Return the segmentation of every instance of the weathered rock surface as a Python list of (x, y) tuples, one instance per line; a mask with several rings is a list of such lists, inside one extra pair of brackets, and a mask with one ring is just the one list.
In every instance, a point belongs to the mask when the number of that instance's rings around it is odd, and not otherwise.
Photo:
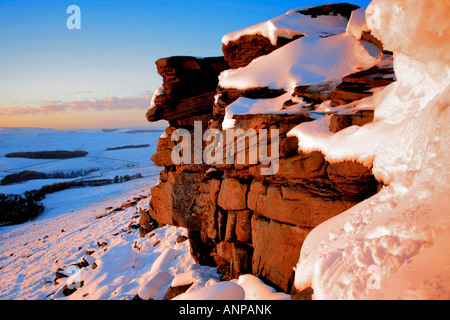
[(215, 91), (217, 84), (217, 77), (219, 73), (229, 67), (222, 57), (218, 57), (198, 58), (186, 56), (176, 56), (172, 57), (159, 59), (156, 63), (158, 73), (162, 76), (163, 80), (164, 93), (170, 101), (177, 101), (207, 92)]
[(247, 192), (247, 185), (243, 184), (237, 179), (223, 179), (222, 183), (218, 197), (218, 205), (222, 208), (226, 210), (242, 210), (247, 208), (246, 198)]
[(266, 194), (250, 191), (249, 199), (251, 199), (249, 209), (253, 210), (254, 212), (263, 216), (279, 222), (305, 227), (311, 228), (340, 213), (353, 206), (355, 202), (340, 199), (319, 197), (308, 192), (299, 186), (293, 187), (271, 184), (267, 189)]
[(254, 249), (252, 264), (253, 273), (269, 281), (274, 285), (285, 291), (290, 291), (294, 274), (293, 266), (298, 262), (301, 246), (303, 242), (310, 230), (306, 228), (278, 222), (276, 220), (268, 219), (262, 216), (256, 215), (252, 218), (252, 228), (253, 236), (252, 238)]
[[(149, 215), (158, 222), (164, 224), (172, 224), (187, 228), (198, 232), (201, 228), (202, 219), (206, 212), (204, 207), (198, 204), (202, 201), (201, 192), (202, 194), (201, 176), (194, 172), (168, 172), (166, 182), (162, 182), (151, 190), (151, 195)], [(209, 194), (206, 195), (209, 199)]]
[(193, 284), (193, 283), (190, 284), (173, 287), (169, 287), (165, 295), (164, 300), (170, 300), (179, 295), (186, 292)]
[(330, 122), (330, 132), (336, 133), (341, 130), (354, 125), (362, 126), (373, 121), (374, 117), (374, 110), (360, 110), (352, 114), (338, 114), (332, 115)]
[(155, 106), (147, 111), (147, 119), (150, 121), (156, 121), (164, 119), (170, 122), (184, 119), (187, 117), (211, 113), (216, 89), (218, 82), (218, 74), (229, 67), (223, 57), (199, 58), (184, 56), (177, 56), (158, 60), (156, 64), (158, 72), (163, 78), (163, 92), (155, 97)]
[(395, 75), (392, 67), (381, 68), (376, 66), (369, 69), (358, 72), (347, 76), (342, 79), (342, 81), (330, 95), (332, 101), (330, 105), (338, 105), (347, 104), (353, 101), (362, 99), (373, 94), (370, 90), (379, 87), (383, 87), (392, 83), (395, 79)]
[(260, 87), (243, 89), (227, 88), (223, 88), (219, 86), (217, 89), (217, 93), (214, 105), (213, 113), (216, 119), (218, 119), (225, 114), (225, 108), (230, 104), (238, 99), (238, 98), (243, 97), (253, 99), (263, 99), (274, 98), (279, 96), (285, 93), (286, 91), (282, 89), (270, 89), (266, 87)]
[(258, 34), (253, 35), (245, 35), (236, 40), (223, 45), (222, 49), (225, 59), (231, 68), (238, 68), (246, 66), (255, 59), (261, 56), (266, 55), (287, 44), (288, 43), (301, 37), (302, 36), (296, 36), (290, 39), (282, 37), (278, 37), (277, 41), (277, 45), (273, 45), (268, 38)]

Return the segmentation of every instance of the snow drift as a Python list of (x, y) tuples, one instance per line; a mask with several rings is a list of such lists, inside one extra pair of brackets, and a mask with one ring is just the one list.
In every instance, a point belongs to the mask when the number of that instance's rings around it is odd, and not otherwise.
[(450, 22), (446, 16), (450, 9), (449, 1), (435, 1), (373, 0), (366, 10), (367, 26), (377, 38), (381, 39), (386, 49), (394, 51), (394, 65), (397, 81), (375, 94), (372, 99), (375, 116), (374, 122), (360, 128), (350, 127), (335, 134), (327, 133), (324, 128), (320, 139), (315, 139), (314, 133), (325, 127), (319, 125), (323, 118), (318, 120), (317, 130), (308, 130), (314, 123), (302, 124), (292, 130), (290, 134), (299, 136), (299, 148), (320, 150), (325, 153), (329, 161), (352, 159), (366, 163), (373, 163), (373, 174), (387, 185), (378, 194), (315, 228), (305, 240), (296, 270), (295, 287), (300, 290), (312, 285), (315, 299), (450, 299), (450, 215), (450, 177), (448, 169), (449, 157), (449, 142), (450, 63), (448, 54)]

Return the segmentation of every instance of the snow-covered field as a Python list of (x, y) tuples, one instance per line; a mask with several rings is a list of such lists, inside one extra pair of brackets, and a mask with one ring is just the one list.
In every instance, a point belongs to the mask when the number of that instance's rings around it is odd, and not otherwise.
[[(27, 170), (48, 173), (63, 172), (67, 173), (80, 170), (97, 170), (82, 178), (89, 179), (112, 179), (117, 175), (122, 176), (126, 174), (131, 175), (141, 173), (144, 177), (155, 174), (155, 168), (149, 157), (155, 152), (158, 139), (164, 129), (134, 128), (120, 129), (112, 131), (99, 129), (81, 130), (62, 130), (23, 128), (0, 128), (0, 179), (10, 174)], [(54, 151), (57, 150), (67, 150), (71, 151), (80, 150), (88, 152), (87, 157), (60, 160), (44, 159), (6, 158), (6, 154), (14, 152), (41, 151)], [(5, 194), (22, 193), (27, 190), (38, 188), (57, 181), (40, 180), (36, 180), (7, 186), (0, 186), (0, 192)], [(106, 148), (115, 148), (130, 145), (150, 145), (145, 148), (131, 148), (107, 151)]]

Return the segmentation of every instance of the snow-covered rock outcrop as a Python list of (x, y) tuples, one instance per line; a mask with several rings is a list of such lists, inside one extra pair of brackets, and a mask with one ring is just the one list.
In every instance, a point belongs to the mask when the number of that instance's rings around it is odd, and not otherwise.
[[(320, 151), (299, 149), (299, 141), (295, 135), (287, 136), (299, 124), (322, 124), (327, 131), (340, 132), (348, 127), (363, 126), (373, 121), (372, 93), (395, 80), (392, 68), (392, 57), (356, 32), (358, 28), (369, 34), (351, 15), (356, 6), (338, 4), (295, 9), (275, 19), (223, 36), (225, 59), (232, 68), (222, 71), (216, 82), (217, 93), (210, 109), (204, 108), (202, 112), (189, 113), (189, 110), (200, 110), (195, 100), (182, 104), (167, 105), (160, 103), (165, 94), (159, 91), (148, 114), (156, 114), (155, 105), (171, 124), (159, 141), (156, 154), (152, 157), (157, 165), (166, 168), (161, 174), (161, 183), (152, 189), (149, 213), (152, 219), (164, 224), (173, 224), (187, 228), (192, 253), (198, 263), (217, 266), (225, 279), (250, 273), (264, 279), (285, 292), (291, 293), (294, 271), (304, 239), (313, 228), (378, 192), (380, 185), (371, 172), (371, 162), (366, 165), (355, 161), (329, 162)], [(218, 145), (213, 163), (198, 162), (195, 154), (205, 155), (211, 147), (210, 140), (201, 140), (206, 129), (226, 137), (240, 128), (245, 132), (256, 132), (256, 139), (264, 140), (263, 130), (275, 129), (279, 136), (267, 135), (268, 150), (273, 150), (273, 165), (269, 175), (260, 151), (252, 149), (253, 141), (240, 150), (236, 146), (230, 154), (226, 152), (239, 139), (235, 137)], [(163, 78), (164, 93), (170, 95), (171, 84), (177, 84), (177, 91), (189, 93), (188, 89), (211, 81), (203, 77), (202, 68), (190, 68), (199, 76), (178, 81), (176, 74), (188, 74), (183, 70), (199, 59), (177, 57), (182, 63), (170, 64), (170, 68), (161, 68), (161, 62), (170, 62), (172, 58), (161, 59), (156, 63)], [(182, 162), (173, 163), (172, 156), (178, 141), (172, 141), (173, 133), (180, 129), (189, 134), (185, 139), (190, 143)], [(247, 47), (256, 38), (265, 49), (245, 55), (226, 55), (232, 45), (236, 53), (247, 53)], [(242, 59), (248, 60), (243, 67), (232, 67), (243, 63)], [(279, 157), (275, 159), (275, 148), (279, 148)], [(320, 133), (320, 127), (308, 130)]]

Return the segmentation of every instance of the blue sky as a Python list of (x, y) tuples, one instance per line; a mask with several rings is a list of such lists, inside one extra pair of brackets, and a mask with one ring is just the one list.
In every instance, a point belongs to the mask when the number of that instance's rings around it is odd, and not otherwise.
[[(153, 91), (162, 83), (154, 63), (157, 59), (174, 55), (215, 56), (221, 55), (221, 39), (224, 34), (244, 28), (280, 15), (294, 8), (310, 5), (318, 5), (334, 1), (275, 1), (231, 0), (227, 1), (147, 0), (115, 1), (93, 0), (47, 0), (11, 1), (0, 0), (0, 126), (38, 126), (58, 128), (91, 127), (110, 127), (148, 125), (145, 120), (146, 107)], [(69, 5), (78, 5), (81, 10), (81, 30), (69, 30), (65, 24), (70, 15), (65, 12)], [(348, 1), (365, 7), (370, 1)]]

